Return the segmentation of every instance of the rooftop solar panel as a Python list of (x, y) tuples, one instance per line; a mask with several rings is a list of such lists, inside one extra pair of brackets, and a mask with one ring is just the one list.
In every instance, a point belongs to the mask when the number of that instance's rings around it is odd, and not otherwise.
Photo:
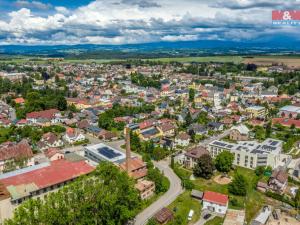
[(98, 152), (102, 155), (109, 159), (111, 159), (115, 158), (119, 156), (121, 156), (121, 154), (117, 152), (116, 152), (111, 149), (107, 147), (102, 147), (98, 149)]

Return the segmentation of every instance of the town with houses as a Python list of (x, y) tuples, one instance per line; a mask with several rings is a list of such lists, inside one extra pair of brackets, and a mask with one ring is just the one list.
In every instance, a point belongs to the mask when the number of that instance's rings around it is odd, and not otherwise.
[(58, 59), (51, 59), (36, 63), (32, 61), (21, 63), (4, 62), (0, 65), (0, 222), (6, 224), (23, 205), (32, 200), (46, 199), (80, 179), (91, 176), (101, 164), (110, 163), (120, 171), (128, 174), (143, 205), (127, 223), (139, 225), (150, 224), (190, 224), (259, 225), (300, 224), (300, 72), (295, 68), (282, 65), (264, 65), (209, 62), (205, 63), (189, 63), (149, 61), (129, 61), (105, 63), (74, 63)]

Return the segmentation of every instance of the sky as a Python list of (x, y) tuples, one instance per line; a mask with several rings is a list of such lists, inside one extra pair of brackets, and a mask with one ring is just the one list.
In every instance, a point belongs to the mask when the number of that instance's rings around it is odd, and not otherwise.
[(296, 41), (300, 40), (300, 27), (278, 26), (272, 25), (271, 14), (273, 10), (300, 10), (300, 0), (42, 0), (0, 0), (0, 45), (18, 44), (25, 45), (102, 44), (132, 44), (136, 43), (189, 41), (204, 40), (215, 40), (249, 42), (258, 40), (265, 41), (278, 38), (284, 40), (285, 36)]

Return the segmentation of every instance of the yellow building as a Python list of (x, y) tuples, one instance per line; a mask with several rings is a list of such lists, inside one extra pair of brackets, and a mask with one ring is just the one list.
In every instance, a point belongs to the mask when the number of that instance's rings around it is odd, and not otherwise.
[(266, 116), (266, 111), (265, 107), (259, 106), (251, 106), (247, 108), (246, 107), (246, 112), (250, 113), (251, 114), (251, 118), (255, 118), (259, 117), (262, 118)]

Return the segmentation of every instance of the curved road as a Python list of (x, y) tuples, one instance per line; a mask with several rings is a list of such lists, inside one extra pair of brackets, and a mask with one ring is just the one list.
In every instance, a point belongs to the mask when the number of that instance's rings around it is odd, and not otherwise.
[(161, 161), (157, 162), (154, 162), (155, 167), (156, 167), (162, 171), (165, 176), (169, 179), (170, 183), (170, 187), (168, 191), (156, 201), (149, 206), (136, 216), (134, 225), (145, 225), (150, 218), (155, 215), (155, 213), (159, 211), (161, 208), (166, 207), (174, 201), (183, 191), (182, 184), (181, 186), (181, 181), (169, 166), (167, 161)]

